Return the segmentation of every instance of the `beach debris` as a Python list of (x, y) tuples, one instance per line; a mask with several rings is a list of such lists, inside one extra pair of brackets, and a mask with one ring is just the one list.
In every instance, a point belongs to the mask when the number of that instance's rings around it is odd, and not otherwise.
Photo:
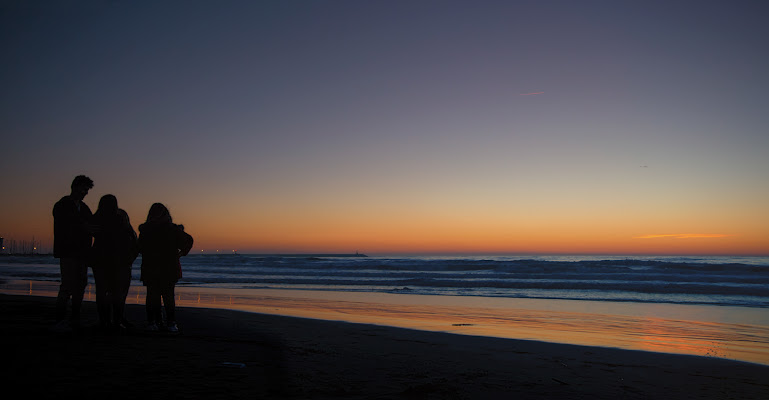
[(223, 362), (222, 361), (221, 366), (231, 368), (245, 368), (247, 364), (235, 362)]

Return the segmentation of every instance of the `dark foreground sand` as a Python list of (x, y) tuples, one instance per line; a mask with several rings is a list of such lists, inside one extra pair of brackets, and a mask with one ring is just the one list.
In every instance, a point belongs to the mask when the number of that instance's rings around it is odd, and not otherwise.
[[(769, 367), (718, 359), (437, 333), (376, 326), (314, 320), (213, 309), (182, 308), (178, 311), (182, 334), (175, 336), (143, 333), (143, 306), (129, 305), (128, 318), (136, 324), (136, 331), (121, 335), (107, 335), (86, 327), (78, 333), (55, 333), (51, 331), (54, 298), (45, 297), (0, 295), (0, 312), (4, 349), (4, 392), (16, 398), (89, 398), (118, 399), (190, 398), (393, 399), (715, 399), (769, 399)], [(86, 326), (95, 323), (95, 305), (87, 301), (84, 312)]]

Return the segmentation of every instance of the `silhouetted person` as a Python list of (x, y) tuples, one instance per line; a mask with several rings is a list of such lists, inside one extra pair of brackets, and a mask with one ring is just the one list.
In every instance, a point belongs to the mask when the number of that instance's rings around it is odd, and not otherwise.
[(96, 228), (93, 247), (94, 259), (94, 265), (93, 269), (96, 286), (96, 298), (100, 327), (106, 330), (126, 328), (123, 324), (125, 301), (130, 284), (132, 264), (138, 254), (137, 236), (131, 225), (126, 212), (118, 208), (117, 197), (108, 194), (102, 197), (93, 219)]
[(92, 216), (91, 209), (82, 201), (93, 186), (93, 180), (83, 175), (78, 175), (72, 182), (70, 195), (62, 197), (53, 207), (54, 225), (54, 257), (60, 258), (60, 267), (61, 281), (56, 303), (56, 313), (57, 327), (64, 328), (67, 312), (67, 305), (71, 298), (72, 308), (70, 322), (74, 328), (79, 327), (81, 307), (87, 282), (87, 271), (92, 243), (92, 231), (89, 222)]
[(150, 208), (146, 222), (139, 227), (139, 249), (142, 255), (141, 274), (141, 280), (147, 288), (146, 307), (148, 323), (147, 329), (153, 331), (158, 330), (163, 323), (162, 316), (161, 298), (166, 311), (167, 323), (167, 329), (171, 332), (178, 332), (175, 315), (174, 287), (181, 275), (180, 257), (188, 254), (193, 244), (193, 237), (184, 232), (183, 226), (174, 224), (167, 208), (162, 203), (155, 203)]

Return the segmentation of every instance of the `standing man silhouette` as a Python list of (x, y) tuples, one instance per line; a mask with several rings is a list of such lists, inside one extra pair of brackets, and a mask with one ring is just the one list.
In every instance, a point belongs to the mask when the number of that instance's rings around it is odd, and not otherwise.
[(56, 312), (57, 328), (66, 329), (67, 304), (71, 297), (72, 311), (69, 321), (73, 328), (78, 328), (80, 324), (80, 311), (87, 282), (87, 270), (92, 244), (92, 230), (90, 224), (92, 213), (83, 200), (93, 186), (93, 181), (85, 175), (78, 175), (72, 182), (70, 195), (62, 197), (54, 206), (53, 210), (54, 222), (54, 257), (60, 258), (60, 267), (61, 281), (56, 304)]

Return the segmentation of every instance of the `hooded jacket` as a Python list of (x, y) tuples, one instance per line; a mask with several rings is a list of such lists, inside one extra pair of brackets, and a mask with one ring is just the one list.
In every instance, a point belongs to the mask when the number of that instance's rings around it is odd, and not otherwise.
[(100, 215), (98, 211), (94, 216), (93, 221), (99, 228), (94, 235), (93, 252), (97, 266), (105, 265), (109, 267), (112, 266), (131, 265), (138, 255), (137, 236), (130, 224), (126, 222), (127, 217), (122, 209), (118, 209), (117, 213), (113, 215)]
[(139, 226), (139, 236), (138, 240), (139, 250), (142, 255), (141, 272), (141, 279), (145, 286), (150, 285), (164, 285), (175, 284), (180, 277), (180, 257), (188, 254), (193, 244), (193, 237), (186, 233), (181, 226), (168, 222), (147, 222)]

